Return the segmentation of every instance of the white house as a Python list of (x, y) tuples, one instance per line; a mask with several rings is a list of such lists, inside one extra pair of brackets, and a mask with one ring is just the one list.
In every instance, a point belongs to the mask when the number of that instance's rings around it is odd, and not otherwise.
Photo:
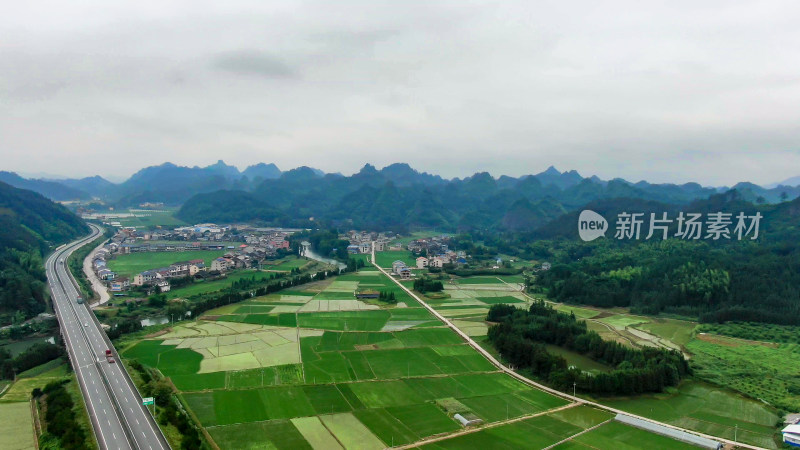
[(397, 260), (392, 263), (392, 273), (397, 274), (399, 274), (401, 269), (406, 267), (406, 265), (403, 261)]
[(796, 447), (800, 447), (800, 424), (790, 424), (781, 430), (783, 437), (783, 442), (791, 446)]
[(428, 267), (429, 263), (428, 264), (428, 259), (424, 257), (420, 257), (416, 258), (416, 267), (420, 269), (422, 269)]
[(158, 288), (160, 292), (164, 293), (170, 291), (170, 283), (166, 280), (162, 280), (157, 283)]
[(363, 242), (359, 244), (360, 249), (360, 253), (364, 254), (371, 253), (371, 250), (372, 246), (370, 242)]

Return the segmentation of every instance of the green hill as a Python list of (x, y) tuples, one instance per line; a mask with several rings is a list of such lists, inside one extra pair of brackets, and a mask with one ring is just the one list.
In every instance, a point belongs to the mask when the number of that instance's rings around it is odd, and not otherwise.
[(46, 280), (42, 258), (49, 250), (88, 232), (88, 228), (84, 222), (61, 205), (52, 202), (41, 195), (31, 191), (16, 188), (4, 183), (0, 182), (0, 324), (4, 325), (16, 320), (31, 317), (45, 310), (45, 292)]

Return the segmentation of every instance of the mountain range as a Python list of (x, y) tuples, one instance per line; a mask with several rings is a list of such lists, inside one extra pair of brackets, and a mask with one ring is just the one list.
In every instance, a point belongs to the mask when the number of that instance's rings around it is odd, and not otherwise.
[(333, 174), (305, 166), (282, 172), (275, 164), (262, 163), (250, 166), (243, 171), (221, 161), (206, 167), (186, 167), (169, 163), (143, 168), (121, 183), (113, 183), (99, 176), (77, 179), (25, 179), (11, 172), (0, 172), (0, 180), (14, 186), (35, 191), (53, 200), (79, 200), (85, 202), (95, 199), (116, 207), (131, 207), (146, 202), (160, 202), (172, 206), (182, 206), (178, 216), (189, 222), (211, 220), (215, 221), (258, 220), (265, 223), (288, 223), (301, 224), (315, 218), (350, 226), (370, 226), (378, 228), (417, 226), (459, 229), (466, 227), (483, 228), (526, 229), (540, 225), (563, 213), (601, 199), (626, 198), (684, 204), (734, 189), (743, 200), (755, 203), (780, 203), (800, 196), (800, 185), (767, 188), (744, 181), (730, 188), (704, 187), (697, 183), (673, 184), (656, 184), (645, 181), (632, 182), (622, 179), (602, 180), (596, 176), (584, 177), (574, 170), (561, 172), (552, 166), (540, 173), (518, 177), (502, 176), (495, 178), (484, 171), (465, 178), (446, 179), (437, 175), (418, 171), (404, 163), (397, 163), (378, 169), (369, 163), (352, 176)]

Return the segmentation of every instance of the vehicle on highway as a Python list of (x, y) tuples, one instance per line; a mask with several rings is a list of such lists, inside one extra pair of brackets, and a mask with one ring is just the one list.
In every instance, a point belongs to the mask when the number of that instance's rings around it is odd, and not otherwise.
[(110, 349), (107, 349), (105, 352), (105, 356), (108, 362), (111, 363), (115, 363), (112, 353)]
[(88, 323), (84, 323), (84, 327), (88, 327)]
[(77, 296), (76, 300), (77, 304), (81, 304), (83, 303), (83, 299), (81, 295)]

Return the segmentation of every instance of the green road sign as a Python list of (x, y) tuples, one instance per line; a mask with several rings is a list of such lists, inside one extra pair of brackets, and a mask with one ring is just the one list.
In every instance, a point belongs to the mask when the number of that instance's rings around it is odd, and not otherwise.
[(150, 405), (154, 404), (154, 398), (152, 397), (142, 398), (142, 404), (145, 405)]

